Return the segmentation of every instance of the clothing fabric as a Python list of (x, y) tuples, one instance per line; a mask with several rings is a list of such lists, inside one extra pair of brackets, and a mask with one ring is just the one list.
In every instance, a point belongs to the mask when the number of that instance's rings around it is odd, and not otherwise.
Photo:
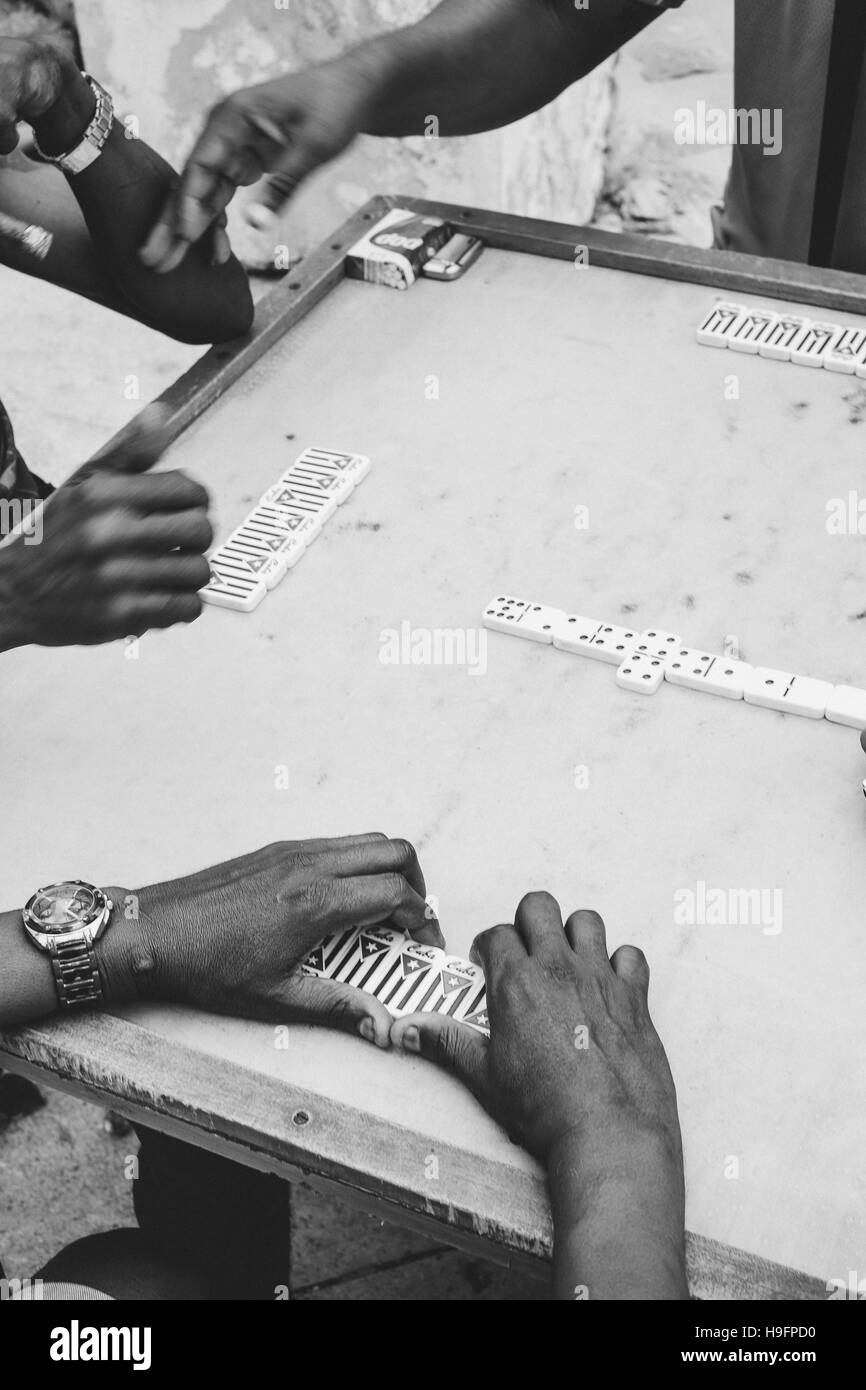
[[(778, 153), (765, 153), (769, 142), (754, 138), (733, 143), (731, 167), (723, 207), (714, 211), (715, 244), (724, 249), (809, 263), (815, 217), (830, 220), (829, 254), (816, 256), (816, 263), (866, 274), (866, 83), (862, 80), (866, 48), (851, 0), (736, 0), (734, 106), (738, 113), (753, 113), (754, 130), (764, 121), (764, 135), (772, 133)], [(829, 162), (840, 165), (840, 194), (825, 205), (826, 194), (820, 194), (816, 209), (816, 190), (826, 186), (819, 173)], [(849, 131), (839, 117), (840, 83), (849, 89), (841, 94), (843, 108), (848, 97), (854, 110)]]

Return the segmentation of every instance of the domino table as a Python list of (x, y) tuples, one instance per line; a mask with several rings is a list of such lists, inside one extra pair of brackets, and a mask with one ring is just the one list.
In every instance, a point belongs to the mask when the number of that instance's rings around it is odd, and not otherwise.
[[(410, 199), (375, 198), (261, 303), (250, 337), (211, 351), (165, 394), (175, 439), (165, 461), (207, 482), (224, 538), (307, 445), (354, 451), (372, 460), (372, 471), (301, 559), (252, 614), (209, 607), (194, 626), (100, 649), (24, 650), (4, 657), (3, 904), (23, 903), (36, 886), (69, 875), (131, 886), (185, 874), (273, 840), (381, 829), (414, 840), (452, 952), (465, 956), (478, 930), (510, 917), (525, 890), (548, 887), (566, 910), (593, 905), (605, 914), (610, 951), (626, 940), (644, 947), (652, 967), (650, 1004), (677, 1081), (685, 1148), (691, 1289), (702, 1298), (817, 1298), (866, 1259), (866, 944), (866, 810), (855, 730), (664, 684), (650, 698), (618, 686), (605, 664), (480, 627), (491, 594), (518, 595), (643, 631), (655, 624), (703, 650), (736, 650), (745, 662), (855, 687), (866, 685), (866, 584), (860, 535), (828, 532), (828, 505), (857, 491), (866, 436), (866, 381), (698, 345), (694, 331), (716, 299), (861, 325), (866, 293), (861, 278)], [(273, 1027), (172, 1008), (143, 1007), (46, 1023), (0, 1038), (2, 1064), (288, 1178), (298, 1177), (463, 1248), (544, 1271), (552, 1234), (542, 1174), (454, 1081), (418, 1059), (384, 1054), (353, 1038), (298, 1025), (279, 1049)], [(346, 278), (344, 251), (393, 204), (443, 216), (485, 240), (484, 255), (452, 285), (421, 280), (404, 293)], [(721, 890), (731, 902), (756, 890), (773, 915), (720, 925), (704, 904)]]

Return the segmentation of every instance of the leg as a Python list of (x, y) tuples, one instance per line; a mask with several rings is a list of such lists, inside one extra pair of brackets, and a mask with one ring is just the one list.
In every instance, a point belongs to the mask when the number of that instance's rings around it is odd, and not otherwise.
[(119, 1229), (83, 1238), (64, 1248), (40, 1270), (38, 1276), (46, 1284), (85, 1287), (117, 1300), (151, 1301), (164, 1300), (176, 1301), (203, 1300), (208, 1296), (205, 1284), (196, 1271), (170, 1260), (147, 1243), (141, 1233), (131, 1229)]
[(151, 1244), (168, 1256), (199, 1267), (205, 1275), (211, 1299), (273, 1301), (277, 1288), (290, 1285), (290, 1201), (288, 1184), (271, 1175), (263, 1174), (194, 1146), (148, 1129), (136, 1127), (140, 1140), (139, 1175), (134, 1185), (134, 1206), (140, 1228)]

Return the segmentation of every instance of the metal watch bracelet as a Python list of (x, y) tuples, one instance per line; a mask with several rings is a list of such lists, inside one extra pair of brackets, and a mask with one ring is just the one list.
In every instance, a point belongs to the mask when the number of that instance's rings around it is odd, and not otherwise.
[(82, 940), (63, 943), (52, 942), (49, 951), (58, 996), (62, 1008), (70, 1009), (89, 1005), (102, 999), (103, 995), (101, 980), (93, 945)]

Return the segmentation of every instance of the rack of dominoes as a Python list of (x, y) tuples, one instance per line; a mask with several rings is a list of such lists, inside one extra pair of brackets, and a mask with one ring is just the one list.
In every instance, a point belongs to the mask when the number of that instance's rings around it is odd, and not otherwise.
[(249, 612), (255, 609), (267, 594), (295, 566), (329, 520), (371, 469), (370, 458), (357, 454), (311, 447), (305, 450), (269, 490), (230, 537), (209, 556), (211, 579), (200, 595), (203, 600), (214, 605)]
[(555, 647), (561, 651), (617, 665), (616, 684), (627, 690), (653, 696), (665, 681), (692, 690), (808, 718), (822, 718), (857, 729), (866, 729), (866, 690), (757, 666), (714, 653), (686, 647), (678, 634), (652, 628), (640, 632), (502, 594), (490, 601), (483, 614), (484, 627)]
[(805, 367), (820, 368), (866, 379), (866, 328), (848, 327), (825, 321), (814, 321), (804, 316), (777, 314), (769, 310), (748, 308), (734, 303), (719, 302), (709, 311), (697, 329), (697, 339), (700, 344), (794, 363)]
[(438, 949), (418, 943), (396, 929), (384, 927), (352, 928), (328, 938), (313, 950), (300, 967), (301, 975), (345, 983), (372, 994), (397, 1018), (419, 1012), (433, 1012), (449, 1016), (488, 1036), (489, 1028), (483, 972), (476, 965)]

